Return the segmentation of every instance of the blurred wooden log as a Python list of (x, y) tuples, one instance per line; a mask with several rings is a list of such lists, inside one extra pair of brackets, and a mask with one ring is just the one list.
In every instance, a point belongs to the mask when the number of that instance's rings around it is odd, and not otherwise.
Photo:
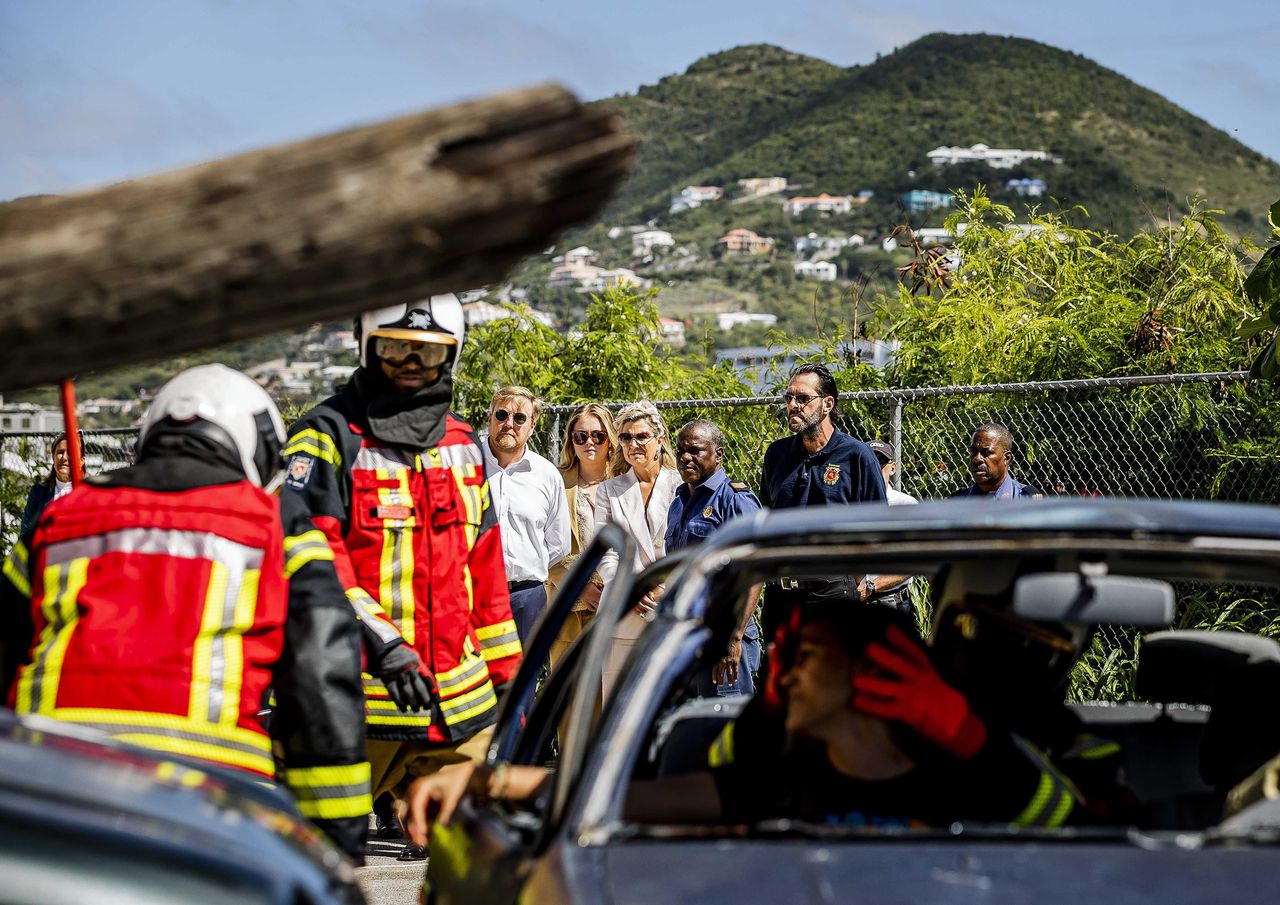
[(0, 334), (7, 354), (0, 356), (0, 390), (21, 388), (103, 368), (164, 357), (321, 321), (347, 317), (367, 308), (488, 284), (502, 278), (522, 257), (550, 246), (563, 229), (598, 212), (631, 166), (634, 145), (611, 112), (581, 103), (558, 86), (542, 85), (68, 196), (27, 198), (0, 206)]

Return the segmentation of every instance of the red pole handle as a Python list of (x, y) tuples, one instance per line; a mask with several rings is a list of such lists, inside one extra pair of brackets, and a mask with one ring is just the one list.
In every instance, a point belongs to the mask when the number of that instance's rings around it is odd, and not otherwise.
[(83, 453), (81, 447), (76, 408), (76, 400), (73, 380), (69, 378), (63, 381), (60, 387), (60, 392), (67, 438), (69, 464), (71, 471), (71, 482), (73, 487), (78, 486), (83, 479)]

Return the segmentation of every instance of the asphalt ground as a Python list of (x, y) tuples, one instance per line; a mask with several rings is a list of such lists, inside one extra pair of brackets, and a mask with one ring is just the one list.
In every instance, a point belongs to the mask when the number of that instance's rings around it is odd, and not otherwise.
[(366, 847), (366, 866), (356, 869), (358, 881), (369, 905), (416, 905), (426, 866), (427, 861), (403, 862), (395, 860), (408, 840), (385, 840), (373, 838), (371, 823), (369, 840)]

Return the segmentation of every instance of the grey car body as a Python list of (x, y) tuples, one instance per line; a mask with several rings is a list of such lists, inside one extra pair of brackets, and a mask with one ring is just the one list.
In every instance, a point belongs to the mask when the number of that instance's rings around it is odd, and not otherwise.
[(270, 905), (352, 905), (363, 902), (350, 861), (301, 816), (288, 795), (249, 776), (155, 754), (52, 720), (0, 711), (0, 902), (51, 905), (92, 902), (136, 905), (250, 903)]
[[(1242, 581), (1280, 587), (1280, 510), (1231, 504), (1118, 500), (1050, 500), (1031, 503), (949, 502), (908, 507), (858, 506), (769, 513), (738, 520), (654, 575), (625, 576), (607, 589), (595, 628), (580, 640), (540, 693), (525, 727), (511, 719), (517, 700), (533, 700), (533, 670), (605, 544), (617, 545), (624, 563), (631, 561), (626, 539), (606, 532), (569, 577), (534, 639), (495, 736), (490, 760), (541, 763), (562, 718), (561, 751), (549, 794), (533, 803), (478, 806), (464, 799), (451, 826), (434, 828), (427, 880), (430, 900), (439, 904), (486, 902), (909, 902), (914, 903), (997, 902), (1072, 903), (1094, 898), (1109, 902), (1270, 902), (1275, 894), (1269, 882), (1280, 868), (1276, 818), (1265, 803), (1219, 826), (1188, 830), (1134, 828), (1038, 832), (963, 826), (927, 833), (857, 837), (816, 827), (778, 825), (744, 828), (636, 826), (622, 817), (626, 786), (638, 766), (667, 755), (673, 714), (662, 711), (673, 690), (714, 658), (742, 610), (729, 605), (746, 585), (765, 576), (908, 571), (930, 560), (978, 562), (1032, 556), (1158, 579)], [(599, 720), (592, 720), (600, 665), (609, 643), (607, 628), (665, 568), (666, 593), (656, 621), (645, 631)], [(1087, 721), (1171, 725), (1179, 738), (1199, 739), (1207, 709), (1193, 704), (1183, 707), (1155, 704), (1085, 709)], [(737, 709), (730, 701), (689, 704), (702, 718), (718, 707), (727, 721)], [(1169, 777), (1143, 779), (1153, 788)]]

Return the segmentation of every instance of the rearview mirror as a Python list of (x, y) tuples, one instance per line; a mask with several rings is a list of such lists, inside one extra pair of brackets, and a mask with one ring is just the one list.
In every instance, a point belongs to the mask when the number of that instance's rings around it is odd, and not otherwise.
[(1042, 573), (1023, 576), (1014, 585), (1013, 613), (1021, 618), (1081, 625), (1122, 625), (1160, 627), (1169, 625), (1173, 619), (1175, 598), (1172, 586), (1165, 581), (1121, 576), (1090, 576), (1072, 573)]

